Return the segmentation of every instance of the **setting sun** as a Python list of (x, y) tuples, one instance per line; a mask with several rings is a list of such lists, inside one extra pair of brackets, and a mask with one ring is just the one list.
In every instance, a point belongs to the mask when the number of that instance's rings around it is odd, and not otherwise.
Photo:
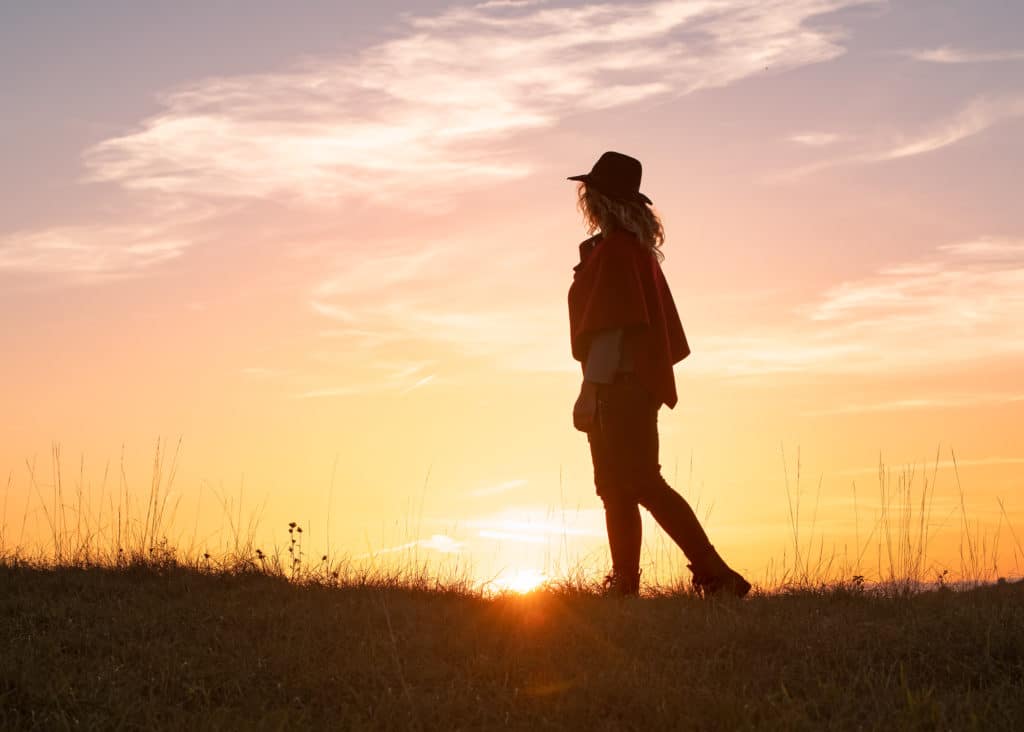
[(537, 589), (550, 579), (546, 574), (535, 570), (515, 570), (502, 575), (487, 584), (500, 591), (509, 591), (521, 594), (527, 594)]

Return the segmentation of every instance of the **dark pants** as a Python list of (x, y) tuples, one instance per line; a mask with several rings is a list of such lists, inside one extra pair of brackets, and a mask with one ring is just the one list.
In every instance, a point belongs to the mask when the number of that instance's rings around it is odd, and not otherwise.
[(596, 491), (604, 503), (608, 535), (614, 573), (621, 577), (634, 577), (638, 574), (642, 533), (639, 506), (644, 506), (693, 563), (699, 563), (713, 550), (703, 529), (689, 504), (663, 478), (660, 471), (657, 420), (660, 403), (629, 373), (619, 373), (614, 383), (599, 385), (595, 423), (588, 434), (594, 470)]

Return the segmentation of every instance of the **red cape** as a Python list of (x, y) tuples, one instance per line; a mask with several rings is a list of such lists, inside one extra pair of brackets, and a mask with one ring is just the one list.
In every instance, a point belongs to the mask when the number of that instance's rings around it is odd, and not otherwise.
[(657, 259), (648, 247), (629, 232), (617, 231), (603, 237), (595, 237), (580, 244), (580, 264), (575, 267), (574, 279), (568, 294), (572, 356), (582, 363), (586, 360), (592, 335), (598, 330), (624, 328), (624, 347), (632, 357), (634, 371), (642, 384), (665, 405), (672, 409), (678, 401), (672, 365), (689, 356), (690, 350), (668, 285)]

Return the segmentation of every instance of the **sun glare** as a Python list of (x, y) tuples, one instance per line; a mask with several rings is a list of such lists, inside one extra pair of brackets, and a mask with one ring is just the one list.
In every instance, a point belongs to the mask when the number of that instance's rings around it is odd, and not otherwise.
[(491, 585), (499, 591), (509, 591), (521, 594), (527, 594), (537, 589), (548, 579), (547, 575), (536, 570), (518, 570), (501, 576), (492, 581)]

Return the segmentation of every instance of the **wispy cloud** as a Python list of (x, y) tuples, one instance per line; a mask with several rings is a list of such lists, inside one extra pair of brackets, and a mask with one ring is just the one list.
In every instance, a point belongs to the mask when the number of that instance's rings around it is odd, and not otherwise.
[(567, 357), (563, 324), (551, 317), (551, 307), (502, 306), (474, 304), (471, 312), (461, 310), (458, 303), (446, 302), (440, 298), (423, 296), (419, 299), (380, 304), (352, 305), (352, 312), (358, 313), (360, 327), (325, 329), (321, 334), (345, 344), (345, 350), (355, 359), (375, 359), (392, 350), (432, 355), (445, 358), (484, 359), (495, 369), (540, 372), (561, 372), (577, 367)]
[(982, 96), (966, 104), (962, 109), (946, 119), (933, 124), (914, 135), (897, 137), (875, 147), (850, 154), (841, 155), (814, 162), (774, 176), (769, 180), (782, 181), (798, 179), (831, 168), (841, 166), (873, 164), (913, 157), (933, 152), (950, 146), (983, 132), (1004, 121), (1024, 117), (1024, 95)]
[[(472, 6), (454, 6), (433, 15), (406, 15), (391, 38), (350, 54), (307, 59), (284, 71), (199, 79), (157, 95), (161, 110), (124, 134), (101, 141), (83, 152), (84, 182), (112, 183), (135, 195), (133, 201), (164, 201), (183, 210), (200, 199), (214, 211), (243, 200), (271, 198), (283, 204), (336, 206), (354, 201), (436, 212), (454, 204), (462, 192), (529, 175), (538, 161), (523, 153), (522, 134), (554, 128), (567, 117), (732, 84), (770, 69), (777, 72), (831, 59), (844, 53), (842, 29), (808, 22), (830, 12), (880, 0), (797, 0), (765, 3), (760, 0), (659, 0), (573, 5), (523, 0), (493, 0)], [(176, 231), (158, 230), (151, 222), (170, 219), (150, 209), (118, 215), (116, 226), (92, 221), (6, 235), (0, 241), (0, 270), (54, 274), (93, 281), (147, 271), (184, 253), (194, 241)], [(404, 255), (348, 277), (343, 287), (380, 287), (443, 259), (443, 252), (423, 251), (420, 257)], [(442, 326), (456, 333), (477, 329), (464, 315), (435, 311), (423, 327)], [(322, 289), (335, 299), (343, 294), (337, 282), (326, 282)], [(337, 303), (318, 302), (319, 306), (340, 314)]]
[(212, 234), (203, 227), (216, 217), (235, 211), (237, 205), (217, 206), (188, 195), (172, 196), (151, 195), (119, 206), (108, 206), (104, 216), (117, 222), (51, 226), (42, 229), (15, 231), (0, 236), (0, 274), (5, 272), (41, 275), (55, 280), (85, 284), (106, 282), (141, 275), (180, 257), (192, 248), (208, 240)]
[(482, 529), (478, 533), (478, 537), (498, 541), (509, 541), (517, 543), (544, 545), (548, 543), (548, 537), (542, 534), (502, 530)]
[[(994, 456), (985, 458), (965, 459), (957, 459), (954, 463), (952, 459), (924, 461), (918, 466), (890, 466), (888, 470), (898, 472), (916, 468), (925, 470), (936, 469), (947, 469), (969, 467), (982, 467), (1012, 465), (1024, 465), (1024, 457), (1013, 457)], [(838, 475), (877, 475), (879, 471), (879, 466), (856, 468), (839, 472)], [(947, 498), (951, 502), (953, 498)]]
[[(980, 325), (998, 323), (1007, 326), (1019, 324), (1024, 313), (1024, 241), (987, 238), (939, 247), (935, 257), (900, 264), (881, 269), (874, 277), (839, 284), (827, 291), (821, 302), (809, 309), (809, 316), (816, 321), (841, 322), (852, 318), (871, 326), (881, 321), (911, 329), (941, 322), (943, 329), (973, 329)], [(1019, 338), (1010, 338), (1011, 342), (1019, 343)]]
[(470, 492), (469, 496), (476, 497), (487, 497), (504, 494), (527, 485), (527, 481), (522, 479), (513, 479), (496, 484), (483, 487)]
[[(562, 371), (573, 366), (565, 351), (564, 323), (551, 317), (550, 304), (525, 304), (514, 287), (520, 273), (530, 272), (543, 252), (535, 252), (521, 246), (498, 252), (480, 245), (494, 235), (484, 229), (466, 225), (438, 240), (422, 236), (376, 244), (371, 247), (340, 247), (327, 277), (312, 289), (309, 307), (332, 325), (321, 330), (326, 346), (343, 345), (345, 355), (356, 365), (385, 361), (395, 354), (437, 362), (438, 375), (452, 360), (485, 360), (491, 367), (505, 370)], [(495, 258), (500, 256), (501, 268), (494, 267)]]
[(702, 348), (689, 359), (689, 369), (718, 375), (749, 376), (776, 375), (780, 373), (830, 370), (864, 363), (870, 356), (870, 345), (858, 342), (843, 342), (841, 338), (824, 336), (819, 333), (808, 333), (804, 324), (796, 323), (788, 330), (779, 330), (770, 334), (749, 335), (745, 334), (710, 336), (703, 339)]
[(261, 366), (242, 367), (241, 372), (244, 376), (262, 379), (281, 375), (282, 371), (279, 369)]
[(837, 133), (817, 132), (805, 132), (791, 135), (788, 139), (792, 142), (803, 145), (814, 147), (821, 147), (831, 145), (842, 139), (842, 135)]
[(984, 63), (1024, 60), (1024, 50), (980, 51), (943, 46), (938, 48), (909, 50), (901, 52), (903, 55), (918, 61), (941, 64), (961, 64)]
[(568, 7), (518, 2), (493, 2), (452, 8), (433, 16), (410, 17), (396, 37), (348, 57), (312, 59), (286, 72), (211, 78), (184, 86), (159, 97), (164, 109), (133, 132), (101, 142), (85, 153), (89, 180), (117, 183), (130, 189), (236, 197), (284, 197), (335, 204), (341, 196), (408, 206), (409, 202), (433, 206), (465, 187), (526, 176), (532, 163), (503, 145), (522, 132), (553, 127), (566, 116), (731, 84), (771, 68), (778, 71), (832, 59), (844, 52), (841, 31), (806, 24), (815, 16), (873, 0), (797, 0), (765, 3), (758, 0), (660, 0), (652, 2), (591, 4)]
[(376, 383), (364, 383), (362, 384), (350, 384), (334, 387), (328, 387), (308, 390), (295, 395), (300, 399), (313, 399), (336, 398), (352, 396), (359, 396), (369, 394), (383, 390), (382, 384)]
[(67, 279), (82, 282), (91, 282), (135, 275), (178, 257), (193, 244), (191, 239), (177, 236), (161, 228), (152, 226), (132, 227), (94, 225), (58, 227), (34, 231), (16, 232), (0, 237), (0, 272), (7, 271), (35, 274), (58, 274)]
[(469, 528), (475, 530), (481, 538), (502, 539), (526, 543), (544, 543), (562, 537), (581, 537), (604, 536), (603, 512), (599, 510), (563, 511), (552, 511), (545, 507), (520, 506), (507, 508), (497, 513), (473, 519), (464, 524)]
[(383, 555), (410, 551), (420, 549), (424, 549), (444, 554), (456, 554), (462, 552), (465, 543), (443, 534), (434, 534), (430, 538), (401, 544), (366, 553), (355, 557), (355, 559), (365, 559)]
[(337, 398), (383, 393), (405, 394), (437, 381), (437, 375), (433, 373), (423, 373), (434, 364), (430, 362), (397, 365), (380, 361), (366, 364), (368, 370), (375, 370), (384, 373), (358, 382), (304, 390), (294, 395), (299, 399), (314, 399)]
[(606, 537), (603, 509), (564, 510), (537, 504), (523, 505), (507, 505), (499, 511), (467, 519), (463, 516), (431, 517), (426, 519), (429, 523), (445, 527), (442, 533), (434, 533), (429, 538), (404, 542), (366, 553), (354, 558), (364, 559), (391, 554), (417, 551), (424, 549), (446, 555), (465, 553), (492, 552), (500, 545), (510, 544), (513, 552), (528, 551), (532, 548), (552, 547), (563, 542), (586, 541)]
[[(796, 310), (797, 320), (773, 332), (706, 339), (704, 353), (694, 355), (694, 366), (714, 372), (749, 375), (792, 371), (873, 372), (961, 363), (972, 360), (1024, 355), (1024, 337), (1019, 326), (1024, 320), (1024, 240), (983, 238), (939, 247), (932, 256), (885, 267), (868, 277), (840, 283), (826, 290), (817, 301)], [(921, 341), (925, 333), (934, 333), (934, 337)]]
[(344, 269), (317, 284), (314, 293), (313, 307), (324, 314), (342, 320), (350, 319), (323, 301), (333, 298), (364, 294), (368, 291), (381, 290), (390, 290), (400, 285), (429, 276), (436, 276), (444, 273), (446, 255), (452, 254), (452, 248), (443, 242), (432, 241), (429, 246), (407, 246), (388, 250), (377, 241), (373, 253), (362, 253), (357, 257), (346, 257)]
[(435, 381), (437, 377), (434, 373), (426, 376), (422, 377), (405, 387), (400, 393), (405, 394), (425, 386)]
[(475, 7), (482, 10), (500, 8), (521, 8), (545, 4), (548, 0), (488, 0), (485, 2), (478, 3)]
[(1024, 402), (1024, 394), (1013, 393), (1009, 394), (978, 393), (972, 394), (945, 395), (875, 402), (853, 403), (825, 409), (805, 411), (801, 414), (806, 417), (852, 415), (887, 412), (899, 412), (917, 410), (961, 408), (972, 408), (995, 405), (1010, 405)]

